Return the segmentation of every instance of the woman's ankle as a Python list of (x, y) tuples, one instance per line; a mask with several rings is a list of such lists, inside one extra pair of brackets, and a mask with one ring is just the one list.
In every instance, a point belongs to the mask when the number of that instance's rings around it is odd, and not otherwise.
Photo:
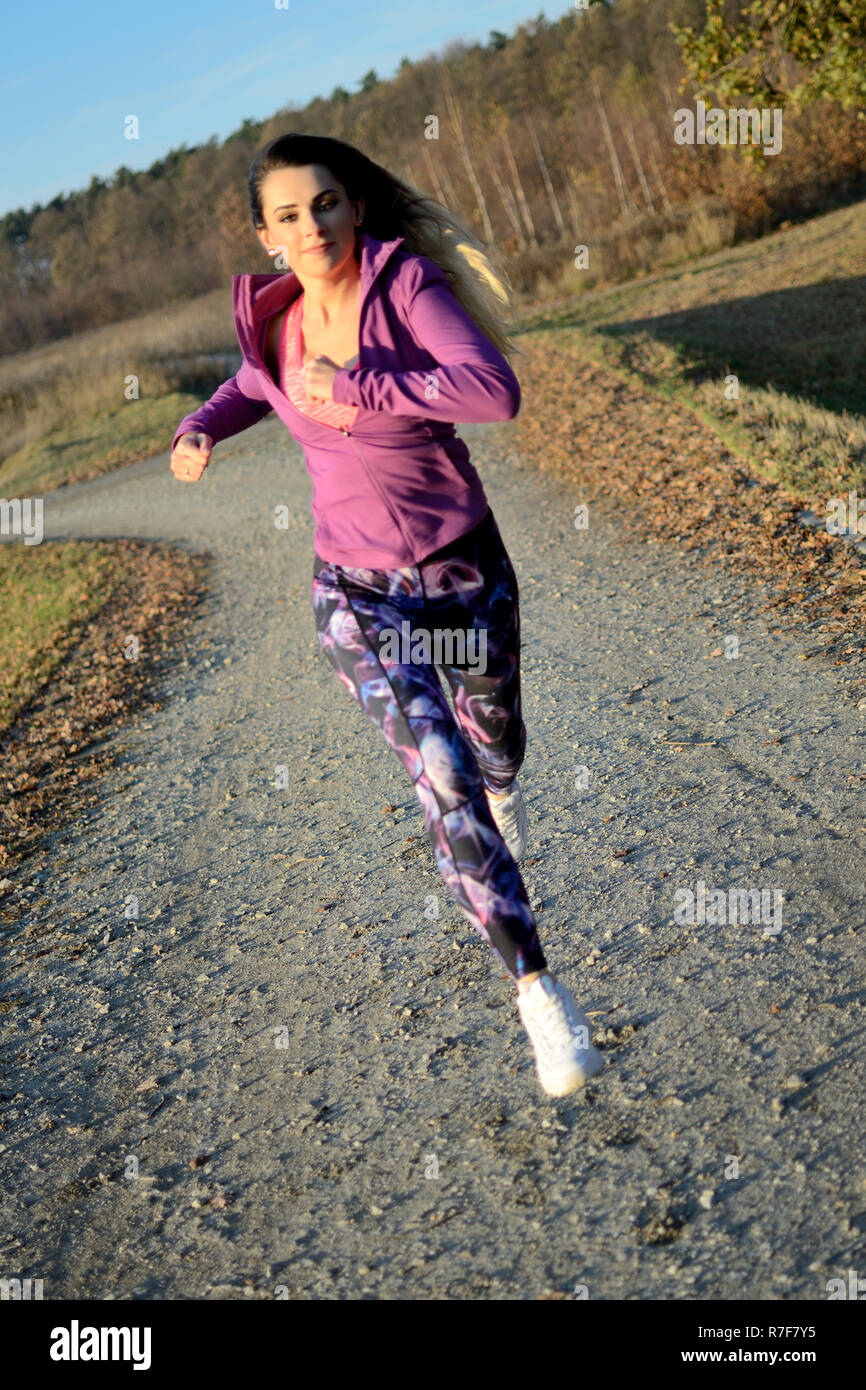
[(526, 991), (536, 979), (544, 975), (551, 975), (550, 967), (544, 967), (540, 970), (535, 972), (531, 972), (527, 975), (519, 978), (516, 982), (518, 993), (522, 993)]

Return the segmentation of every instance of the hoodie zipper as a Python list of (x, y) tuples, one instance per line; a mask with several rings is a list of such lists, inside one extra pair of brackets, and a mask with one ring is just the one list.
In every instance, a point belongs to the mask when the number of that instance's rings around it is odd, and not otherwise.
[[(326, 428), (333, 428), (344, 434), (350, 441), (354, 452), (360, 463), (370, 483), (376, 492), (399, 533), (410, 550), (414, 552), (414, 544), (406, 534), (400, 518), (393, 509), (390, 502), (360, 451), (349, 429), (342, 426), (331, 426), (319, 421)], [(362, 297), (359, 309), (359, 338), (358, 369), (361, 363), (361, 322), (367, 298), (384, 267), (391, 260), (390, 256), (372, 278)], [(278, 384), (274, 383), (269, 371), (258, 351), (258, 342), (254, 337), (253, 346), (263, 370), (271, 383), (275, 385), (280, 395), (287, 399)], [(252, 322), (252, 292), (248, 286), (249, 297), (249, 317)]]
[[(336, 427), (349, 441), (370, 483), (375, 490), (387, 512), (391, 517), (397, 530), (409, 548), (410, 553), (414, 553), (414, 544), (406, 534), (400, 517), (393, 509), (389, 499), (381, 487), (360, 451), (348, 427)], [(376, 281), (384, 268), (384, 264), (369, 283), (362, 297), (359, 309), (359, 336), (358, 370), (361, 370), (361, 327), (366, 301)]]
[(387, 512), (390, 516), (410, 553), (414, 553), (414, 542), (406, 533), (399, 514), (393, 509), (389, 499), (361, 453), (354, 438), (346, 427), (334, 427), (340, 430), (350, 442), (355, 453), (370, 483), (375, 490)]

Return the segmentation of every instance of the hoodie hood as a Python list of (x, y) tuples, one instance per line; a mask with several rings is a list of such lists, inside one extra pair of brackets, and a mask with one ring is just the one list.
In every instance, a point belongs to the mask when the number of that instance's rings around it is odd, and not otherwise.
[[(295, 272), (290, 270), (285, 272), (271, 272), (239, 274), (232, 277), (234, 318), (240, 349), (246, 359), (256, 365), (263, 365), (261, 331), (264, 320), (293, 301), (302, 291), (303, 287)], [(402, 236), (386, 241), (382, 241), (362, 231), (360, 242), (360, 307), (362, 312), (367, 294), (384, 267), (404, 240)]]

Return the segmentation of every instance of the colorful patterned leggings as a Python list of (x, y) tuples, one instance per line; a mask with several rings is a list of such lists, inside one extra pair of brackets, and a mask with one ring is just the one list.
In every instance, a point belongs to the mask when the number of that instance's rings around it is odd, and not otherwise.
[[(491, 815), (484, 787), (505, 791), (525, 759), (526, 732), (521, 713), (519, 660), (520, 632), (517, 580), (491, 510), (480, 524), (416, 566), (391, 570), (346, 568), (314, 556), (312, 595), (318, 640), (345, 688), (374, 722), (408, 772), (420, 802), (438, 870), (470, 925), (494, 951), (515, 979), (547, 966), (522, 876)], [(456, 722), (436, 667), (448, 679), (457, 715)]]

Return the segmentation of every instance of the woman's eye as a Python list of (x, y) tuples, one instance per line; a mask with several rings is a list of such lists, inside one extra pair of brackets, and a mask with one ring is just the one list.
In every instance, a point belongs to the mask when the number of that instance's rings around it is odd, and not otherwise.
[[(335, 201), (332, 200), (319, 206), (324, 210), (330, 210), (337, 205)], [(293, 214), (288, 214), (279, 220), (283, 222), (290, 219), (294, 219), (295, 215)]]

